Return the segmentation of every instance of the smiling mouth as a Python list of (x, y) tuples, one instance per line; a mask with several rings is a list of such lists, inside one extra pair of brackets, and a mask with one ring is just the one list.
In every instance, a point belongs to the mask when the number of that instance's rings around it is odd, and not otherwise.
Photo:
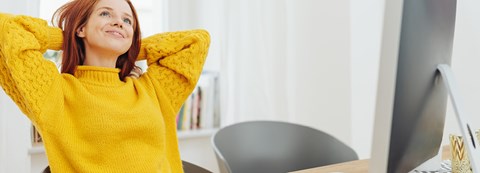
[(120, 38), (124, 38), (124, 37), (121, 33), (114, 31), (107, 31), (107, 33), (108, 33), (115, 36)]

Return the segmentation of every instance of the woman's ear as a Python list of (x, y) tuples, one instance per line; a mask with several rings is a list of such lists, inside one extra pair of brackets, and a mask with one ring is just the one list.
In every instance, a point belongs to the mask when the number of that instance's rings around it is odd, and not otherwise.
[(78, 29), (77, 28), (76, 34), (78, 37), (83, 38), (85, 37), (84, 27), (83, 26), (81, 27)]

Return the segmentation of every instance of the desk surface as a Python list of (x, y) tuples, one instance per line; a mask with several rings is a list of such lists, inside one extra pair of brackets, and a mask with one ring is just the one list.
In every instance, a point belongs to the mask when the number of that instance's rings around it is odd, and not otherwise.
[[(363, 159), (365, 160), (359, 160), (347, 162), (331, 165), (320, 167), (303, 170), (294, 172), (292, 173), (326, 173), (335, 172), (356, 173), (367, 173), (368, 171), (369, 160), (367, 159)], [(444, 146), (443, 149), (442, 155), (442, 159), (450, 159), (450, 147), (448, 146)]]

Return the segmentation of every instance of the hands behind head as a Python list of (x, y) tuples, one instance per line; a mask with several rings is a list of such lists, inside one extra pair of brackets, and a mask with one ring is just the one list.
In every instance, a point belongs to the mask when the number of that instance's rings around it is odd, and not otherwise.
[(142, 74), (143, 73), (141, 68), (137, 67), (136, 65), (132, 70), (128, 76), (136, 79), (140, 77)]

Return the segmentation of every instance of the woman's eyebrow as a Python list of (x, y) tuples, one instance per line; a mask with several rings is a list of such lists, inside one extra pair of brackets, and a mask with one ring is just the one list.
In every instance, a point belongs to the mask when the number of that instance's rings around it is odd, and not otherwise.
[[(97, 11), (101, 10), (102, 9), (106, 9), (110, 11), (113, 11), (113, 8), (105, 6), (106, 7), (101, 7), (96, 10)], [(133, 18), (132, 15), (129, 14), (125, 12), (123, 14), (131, 18)]]

